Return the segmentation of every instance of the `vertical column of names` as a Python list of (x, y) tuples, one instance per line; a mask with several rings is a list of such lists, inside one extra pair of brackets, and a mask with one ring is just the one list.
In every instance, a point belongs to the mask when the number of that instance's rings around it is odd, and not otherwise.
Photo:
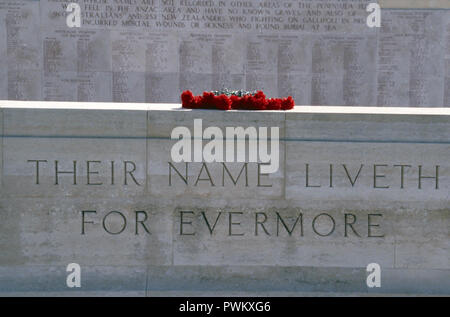
[(160, 33), (151, 33), (143, 35), (141, 40), (145, 45), (145, 63), (146, 67), (145, 80), (145, 98), (146, 102), (179, 102), (179, 83), (178, 64), (179, 56), (177, 34), (162, 32)]
[(424, 11), (413, 14), (413, 18), (410, 24), (415, 34), (411, 36), (410, 50), (411, 48), (410, 59), (410, 67), (409, 106), (442, 107), (443, 103), (444, 55), (445, 55), (444, 46), (444, 33), (443, 12), (430, 12)]
[(343, 47), (338, 45), (336, 41), (337, 37), (319, 37), (314, 40), (312, 47), (312, 62), (311, 103), (313, 105), (341, 105), (344, 103), (343, 98), (343, 62), (342, 58), (343, 54)]
[(287, 36), (281, 36), (278, 44), (277, 65), (278, 79), (277, 77), (278, 91), (279, 96), (285, 97), (289, 95), (293, 97), (297, 104), (309, 104), (310, 98), (310, 92), (311, 88), (310, 79), (311, 68), (310, 64), (304, 61), (311, 60), (311, 53), (310, 36), (285, 35)]
[(112, 31), (112, 97), (114, 102), (145, 102), (145, 45), (140, 40), (141, 36), (140, 32), (134, 31)]
[(278, 97), (278, 83), (277, 85), (278, 75), (278, 35), (250, 35), (246, 44), (247, 48), (246, 57), (247, 55), (246, 65), (246, 90), (263, 90), (268, 97)]
[(6, 45), (7, 75), (7, 98), (14, 100), (40, 100), (41, 96), (41, 72), (40, 74), (42, 54), (39, 33), (39, 2), (17, 1), (15, 2), (9, 2), (0, 4), (0, 10), (4, 27), (5, 37), (1, 39), (2, 45)]
[(106, 30), (80, 30), (79, 37), (76, 42), (77, 58), (78, 88), (77, 101), (112, 101), (112, 83), (111, 60), (111, 46), (110, 31)]
[(376, 102), (375, 97), (375, 89), (376, 73), (375, 60), (376, 42), (376, 36), (371, 36), (361, 37), (357, 36), (348, 38), (342, 42), (343, 48), (343, 67), (344, 71), (343, 78), (343, 105), (350, 106), (374, 106)]
[(212, 46), (212, 86), (214, 90), (226, 88), (231, 89), (240, 89), (245, 87), (245, 46), (241, 45), (244, 43), (244, 37), (237, 34), (214, 34), (214, 38)]
[(202, 34), (192, 33), (180, 39), (179, 72), (180, 76), (179, 83), (180, 90), (191, 90), (195, 93), (199, 93), (212, 90), (212, 46), (213, 34)]
[(43, 80), (44, 84), (43, 95), (44, 100), (73, 101), (112, 101), (111, 84), (111, 47), (109, 31), (104, 30), (72, 29), (58, 28), (58, 29), (43, 30)]
[(383, 24), (379, 34), (378, 57), (378, 77), (377, 81), (378, 89), (377, 104), (381, 106), (431, 106), (438, 107), (443, 105), (444, 89), (443, 85), (444, 71), (444, 62), (443, 29), (443, 18), (444, 12), (440, 11), (420, 10), (396, 10), (394, 11), (386, 11), (383, 16)]
[(58, 38), (49, 36), (43, 39), (43, 75), (44, 79), (43, 96), (44, 100), (59, 101), (72, 101), (76, 100), (70, 91), (70, 87), (61, 87), (64, 80), (61, 75), (67, 62), (64, 55), (64, 50), (62, 41)]

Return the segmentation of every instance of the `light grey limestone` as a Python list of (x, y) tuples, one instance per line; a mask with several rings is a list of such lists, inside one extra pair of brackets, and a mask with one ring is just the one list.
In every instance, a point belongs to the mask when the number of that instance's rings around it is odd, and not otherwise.
[(450, 49), (450, 12), (447, 12), (446, 22), (444, 22), (444, 28), (446, 31), (447, 36), (446, 37), (446, 54), (444, 68), (445, 66), (444, 72), (445, 76), (444, 87), (445, 94), (444, 95), (444, 106), (447, 107), (450, 105), (450, 53), (449, 55)]
[(226, 294), (239, 291), (241, 295), (253, 292), (291, 292), (295, 293), (302, 292), (313, 292), (321, 290), (331, 292), (339, 290), (344, 293), (348, 291), (356, 291), (365, 292), (365, 284), (360, 282), (365, 279), (365, 271), (357, 268), (331, 268), (327, 269), (306, 267), (241, 266), (236, 265), (222, 265), (218, 266), (205, 266), (201, 267), (189, 266), (159, 267), (150, 267), (148, 271), (147, 290), (148, 294), (163, 293), (173, 291), (182, 291), (183, 295), (193, 291), (212, 294), (219, 292)]
[(435, 107), (444, 106), (442, 97), (445, 93), (443, 82), (445, 75), (445, 61), (442, 57), (449, 53), (444, 44), (445, 40), (446, 28), (445, 24), (449, 22), (449, 16), (446, 10), (383, 10), (383, 25), (379, 33), (378, 44), (378, 99), (377, 104), (381, 106), (397, 106), (401, 105)]
[[(45, 101), (86, 101), (90, 102), (113, 101), (113, 96), (122, 89), (120, 80), (119, 82), (112, 72), (87, 72), (66, 71), (62, 72), (44, 74), (44, 84), (42, 93)], [(114, 82), (118, 85), (113, 89), (111, 88)]]
[(27, 265), (25, 266), (42, 265), (66, 266), (74, 261), (82, 266), (93, 266), (168, 265), (172, 264), (172, 221), (170, 213), (163, 207), (152, 205), (151, 201), (142, 199), (138, 200), (130, 199), (87, 199), (61, 198), (56, 202), (52, 202), (47, 199), (30, 198), (14, 199), (3, 199), (1, 203), (4, 220), (1, 225), (2, 231), (1, 243), (3, 251), (0, 260), (2, 266)]
[[(0, 120), (3, 124), (0, 212), (3, 220), (0, 224), (0, 295), (25, 294), (40, 296), (47, 294), (92, 296), (110, 294), (129, 295), (200, 294), (311, 294), (348, 295), (429, 294), (448, 295), (450, 291), (447, 282), (450, 262), (448, 193), (450, 181), (450, 169), (448, 165), (450, 116), (446, 109), (427, 110), (418, 109), (403, 115), (403, 109), (302, 107), (286, 112), (183, 110), (177, 105), (46, 103), (31, 103), (36, 109), (27, 108), (28, 103), (4, 102), (0, 110)], [(219, 162), (207, 163), (215, 187), (206, 179), (205, 170), (195, 186), (202, 163), (190, 163), (188, 184), (173, 170), (169, 181), (172, 141), (169, 136), (175, 127), (186, 126), (192, 131), (194, 119), (202, 118), (203, 127), (280, 127), (280, 169), (262, 179), (262, 184), (271, 183), (272, 187), (257, 186), (258, 179), (254, 163), (248, 165), (248, 186), (241, 177), (235, 185), (227, 176), (222, 185), (223, 169)], [(73, 291), (65, 287), (65, 267), (74, 261), (86, 269), (86, 288)], [(374, 262), (381, 265), (382, 288), (373, 290), (366, 286), (366, 265)], [(69, 171), (77, 160), (77, 184), (73, 185), (73, 174), (61, 174), (55, 186), (55, 159), (64, 171)], [(235, 179), (243, 163), (226, 163)], [(40, 163), (39, 184), (36, 184), (36, 162), (27, 160), (48, 160)], [(87, 161), (90, 161), (90, 182), (103, 185), (87, 185)], [(111, 161), (115, 161), (114, 176), (115, 183), (111, 184)], [(184, 173), (184, 163), (173, 163), (180, 173)], [(438, 165), (438, 187), (433, 176)], [(124, 161), (135, 163), (125, 170)], [(330, 164), (334, 165), (330, 188)], [(306, 163), (309, 180), (306, 188)], [(404, 164), (403, 181), (400, 166)], [(422, 173), (419, 186), (419, 165)]]
[[(389, 223), (386, 219), (376, 219), (381, 225), (381, 229), (371, 234), (387, 236), (383, 238), (368, 237), (367, 217), (369, 213), (364, 211), (310, 209), (269, 207), (254, 210), (247, 208), (198, 208), (181, 205), (174, 213), (174, 230), (177, 234), (174, 243), (174, 265), (254, 265), (263, 264), (272, 266), (351, 267), (363, 267), (369, 263), (376, 262), (385, 267), (394, 267), (395, 250), (393, 237)], [(355, 215), (356, 221), (353, 227), (359, 236), (345, 226), (345, 212)]]
[[(146, 144), (147, 116), (145, 111), (113, 111), (91, 110), (87, 111), (28, 109), (5, 109), (4, 145), (5, 149), (3, 180), (5, 184), (4, 195), (27, 197), (86, 197), (90, 196), (123, 197), (142, 195), (146, 192)], [(62, 173), (74, 171), (75, 164), (76, 174)], [(56, 168), (58, 168), (58, 177), (56, 177)]]
[(7, 296), (11, 294), (21, 296), (131, 296), (145, 296), (146, 290), (146, 281), (144, 277), (146, 276), (146, 267), (134, 266), (83, 266), (81, 283), (83, 292), (78, 288), (69, 289), (66, 285), (67, 272), (65, 266), (47, 266), (35, 265), (33, 266), (14, 266), (16, 267), (4, 266), (0, 266), (0, 296)]
[(0, 136), (1, 134), (0, 141), (0, 165), (2, 170), (0, 173), (0, 197), (4, 196), (3, 195), (3, 185), (2, 187), (3, 181), (3, 109), (0, 109)]
[(397, 294), (408, 294), (413, 290), (418, 294), (429, 294), (438, 295), (443, 294), (448, 296), (449, 279), (445, 277), (445, 271), (441, 270), (431, 270), (409, 269), (387, 269), (383, 271), (383, 283), (381, 288), (373, 288), (368, 290), (369, 294), (373, 294), (385, 292)]
[[(187, 185), (177, 172), (186, 177), (186, 164), (182, 162), (176, 163), (171, 160), (171, 147), (178, 141), (170, 139), (172, 130), (178, 126), (184, 126), (189, 129), (194, 137), (194, 119), (202, 119), (204, 127), (213, 126), (220, 127), (225, 134), (226, 127), (241, 127), (245, 128), (252, 127), (278, 127), (281, 139), (285, 134), (284, 123), (284, 113), (276, 113), (222, 112), (213, 110), (204, 112), (178, 111), (150, 111), (148, 117), (148, 138), (147, 142), (148, 156), (148, 186), (149, 194), (153, 196), (159, 196), (169, 191), (179, 200), (195, 198), (224, 200), (229, 201), (236, 198), (259, 197), (269, 199), (278, 199), (282, 197), (284, 192), (283, 178), (284, 172), (284, 155), (282, 150), (285, 146), (284, 142), (280, 142), (280, 156), (279, 161), (280, 167), (277, 172), (269, 175), (261, 175), (258, 180), (258, 164), (249, 162), (246, 170), (243, 162), (237, 162), (225, 163), (225, 167), (221, 164), (206, 164), (195, 162), (187, 163)], [(248, 145), (246, 157), (248, 161)], [(170, 171), (171, 179), (167, 178)], [(211, 175), (210, 181), (207, 173)], [(208, 143), (205, 139), (203, 144)]]
[(415, 8), (443, 9), (450, 9), (450, 4), (445, 0), (435, 0), (431, 1), (415, 0), (379, 0), (378, 2), (382, 8), (412, 8), (417, 9)]
[(443, 107), (450, 106), (448, 64), (450, 27), (450, 13), (442, 2), (410, 3), (406, 5), (401, 1), (382, 1), (381, 28), (371, 28), (366, 25), (367, 16), (366, 5), (375, 0), (277, 1), (250, 0), (244, 3), (228, 1), (192, 2), (187, 3), (154, 1), (121, 3), (110, 0), (81, 4), (82, 27), (78, 28), (67, 28), (65, 10), (70, 0), (56, 1), (52, 0), (0, 2), (1, 35), (0, 49), (0, 99), (23, 100), (126, 102), (179, 102), (180, 92), (189, 89), (197, 94), (226, 87), (233, 89), (262, 89), (271, 97), (293, 96), (298, 105), (307, 104), (317, 105)]
[[(346, 116), (331, 114), (310, 114), (288, 113), (286, 122), (287, 146), (286, 152), (287, 162), (287, 184), (286, 198), (295, 200), (314, 199), (328, 195), (330, 200), (339, 200), (344, 197), (353, 197), (356, 201), (363, 192), (368, 203), (373, 201), (374, 207), (399, 201), (406, 204), (413, 201), (439, 203), (443, 198), (443, 194), (449, 189), (449, 166), (444, 158), (450, 149), (447, 138), (449, 126), (445, 123), (448, 117), (403, 115), (374, 115), (350, 114)], [(438, 190), (434, 179), (422, 177), (436, 175), (436, 166), (438, 166)], [(411, 165), (403, 168), (403, 185), (401, 166), (394, 165)], [(421, 178), (419, 190), (419, 166), (421, 166)], [(308, 169), (308, 188), (306, 182), (307, 167)], [(374, 168), (377, 176), (375, 180)]]
[[(17, 109), (2, 104), (0, 111), (0, 169), (0, 297), (15, 294), (42, 296), (52, 294), (93, 296), (97, 295), (232, 294), (359, 294), (376, 295), (399, 294), (450, 294), (449, 277), (450, 254), (448, 192), (450, 188), (449, 144), (450, 122), (448, 113), (406, 115), (365, 113), (308, 113), (304, 111), (263, 113), (172, 110), (154, 103), (134, 111), (129, 103), (119, 110)], [(297, 104), (367, 106), (449, 107), (450, 103), (450, 13), (440, 1), (428, 2), (426, 7), (418, 6), (418, 1), (382, 1), (382, 29), (367, 28), (365, 4), (374, 1), (285, 1), (269, 2), (253, 0), (244, 9), (226, 1), (223, 7), (213, 0), (214, 6), (167, 6), (156, 0), (144, 5), (118, 4), (110, 0), (82, 4), (83, 27), (72, 30), (65, 25), (65, 7), (69, 1), (0, 1), (0, 100), (20, 100), (126, 102), (179, 102), (180, 91), (190, 89), (195, 93), (222, 88), (262, 89), (269, 97), (293, 95)], [(205, 126), (280, 126), (280, 171), (261, 179), (272, 187), (258, 186), (257, 164), (248, 164), (248, 187), (242, 178), (234, 185), (220, 164), (207, 165), (213, 181), (198, 180), (202, 163), (190, 163), (187, 186), (170, 166), (171, 130), (178, 125), (191, 128), (195, 118), (202, 118)], [(81, 291), (68, 289), (65, 285), (67, 263), (78, 262), (83, 270)], [(372, 261), (382, 265), (382, 288), (367, 289), (365, 266)], [(76, 160), (76, 186), (71, 173), (60, 174), (56, 185), (55, 160), (62, 171), (69, 171)], [(228, 170), (236, 178), (243, 164), (228, 163)], [(419, 168), (425, 177), (433, 176), (438, 165), (439, 179), (419, 178)], [(40, 164), (38, 185), (36, 160), (45, 160)], [(183, 173), (183, 162), (173, 166)], [(306, 164), (308, 164), (308, 184), (306, 188)], [(257, 8), (264, 2), (273, 6)]]
[[(7, 48), (7, 44), (4, 40), (0, 42), (0, 100), (8, 100), (8, 69)], [(0, 38), (4, 39), (7, 36), (6, 27), (5, 10), (0, 10)]]
[(44, 58), (45, 63), (43, 69), (45, 73), (51, 73), (61, 71), (96, 72), (110, 72), (112, 69), (112, 63), (117, 62), (110, 53), (114, 51), (114, 42), (110, 37), (110, 31), (106, 30), (87, 30), (75, 28), (66, 28), (64, 29), (44, 29), (42, 42)]
[[(386, 239), (390, 238), (394, 245), (393, 267), (398, 268), (420, 269), (425, 268), (442, 269), (450, 264), (449, 251), (448, 210), (445, 206), (448, 198), (445, 193), (449, 191), (449, 167), (445, 158), (450, 150), (448, 142), (448, 118), (443, 116), (385, 115), (362, 115), (350, 114), (344, 117), (333, 114), (310, 114), (288, 113), (286, 127), (287, 140), (286, 157), (286, 198), (302, 204), (304, 200), (313, 200), (317, 206), (323, 205), (325, 200), (329, 200), (341, 207), (343, 199), (360, 200), (357, 215), (364, 209), (369, 213), (381, 214), (385, 228)], [(423, 176), (434, 177), (438, 166), (438, 180), (437, 189), (433, 178), (419, 178), (420, 168)]]

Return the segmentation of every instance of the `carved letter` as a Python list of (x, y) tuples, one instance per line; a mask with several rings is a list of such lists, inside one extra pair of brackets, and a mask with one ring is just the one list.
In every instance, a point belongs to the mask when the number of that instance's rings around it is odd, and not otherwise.
[(389, 165), (383, 164), (380, 165), (374, 164), (374, 169), (373, 184), (374, 188), (389, 188), (389, 186), (378, 186), (376, 180), (377, 182), (377, 178), (385, 178), (385, 176), (384, 174), (382, 175), (377, 174), (377, 167), (386, 167)]
[[(267, 219), (267, 215), (265, 213), (261, 212), (257, 212), (255, 215), (255, 234), (257, 237), (258, 233), (258, 225), (259, 223), (267, 235), (271, 235), (269, 233), (264, 226), (264, 222), (265, 223)], [(259, 215), (263, 215), (264, 216), (264, 220), (262, 221), (258, 221), (258, 217)]]
[[(130, 161), (124, 161), (124, 175), (125, 173), (124, 181), (124, 185), (128, 185), (127, 180), (127, 174), (129, 174), (134, 182), (139, 186), (141, 186), (140, 185), (135, 178), (133, 174), (135, 172), (136, 168), (136, 166), (134, 162)], [(130, 164), (133, 166), (133, 169), (130, 171), (129, 172), (127, 167), (129, 163)]]
[[(328, 215), (330, 214), (323, 213), (318, 215), (313, 219), (312, 225), (313, 231), (318, 235), (323, 237), (331, 235), (334, 232), (335, 228), (335, 221), (332, 216)], [(325, 234), (322, 234), (317, 231), (315, 227), (316, 220), (321, 216), (326, 216), (330, 218), (332, 222), (332, 228), (329, 233)]]
[[(104, 219), (103, 217), (102, 225), (103, 227), (106, 232), (113, 235), (119, 234), (123, 232), (125, 230), (127, 223), (125, 216), (121, 213), (117, 211), (112, 211), (105, 215)], [(106, 218), (112, 214), (114, 213), (115, 214), (121, 215), (120, 216), (123, 220), (123, 224), (121, 229), (119, 231), (115, 232), (113, 232), (107, 229), (106, 226)]]
[(371, 227), (380, 227), (380, 225), (378, 224), (372, 224), (371, 221), (371, 216), (376, 216), (381, 217), (384, 215), (380, 214), (368, 214), (368, 237), (384, 237), (384, 233), (383, 235), (373, 235), (372, 236)]
[[(202, 166), (198, 175), (196, 182), (195, 181), (195, 186), (197, 186), (198, 182), (201, 181), (209, 181), (212, 187), (214, 187), (215, 186), (212, 179), (211, 175), (206, 164), (207, 163), (202, 163)], [(200, 178), (202, 173), (202, 171), (204, 170), (204, 168), (207, 174), (208, 178)]]
[(205, 212), (201, 212), (202, 215), (206, 223), (210, 233), (212, 235), (218, 221), (222, 213), (220, 211), (218, 214), (218, 216), (217, 216), (215, 221), (212, 227), (210, 225), (205, 214)]
[(185, 174), (184, 178), (183, 176), (175, 167), (171, 162), (168, 162), (169, 166), (169, 186), (172, 186), (172, 170), (173, 168), (180, 177), (187, 186), (188, 184), (188, 164), (190, 164), (186, 162), (185, 165)]
[(86, 223), (90, 223), (92, 224), (95, 222), (91, 221), (85, 221), (85, 213), (96, 213), (96, 211), (86, 210), (87, 211), (82, 211), (82, 229), (81, 234), (84, 235), (85, 233), (85, 228), (84, 224)]
[(189, 233), (184, 233), (183, 230), (183, 224), (185, 224), (192, 225), (192, 221), (183, 221), (183, 215), (186, 214), (190, 214), (194, 215), (194, 212), (192, 211), (180, 211), (180, 235), (195, 235), (195, 232)]
[[(347, 226), (349, 226), (352, 231), (353, 231), (356, 236), (360, 237), (360, 236), (353, 227), (352, 225), (356, 222), (356, 216), (353, 214), (345, 214), (345, 235), (343, 236), (347, 237)], [(348, 216), (354, 217), (352, 222), (348, 222)]]
[(29, 160), (26, 162), (36, 162), (36, 184), (39, 184), (39, 164), (40, 162), (44, 162), (47, 163), (47, 160)]
[(101, 163), (101, 161), (87, 161), (87, 185), (100, 185), (104, 184), (100, 182), (98, 183), (91, 183), (90, 180), (90, 176), (91, 174), (95, 174), (97, 175), (100, 173), (97, 171), (91, 171), (90, 168), (91, 168), (90, 165), (92, 163)]
[[(135, 228), (135, 235), (138, 235), (138, 223), (140, 223), (143, 227), (145, 231), (149, 234), (151, 234), (147, 227), (146, 226), (144, 222), (147, 221), (148, 217), (147, 213), (144, 211), (135, 211), (135, 217), (136, 221)], [(139, 216), (139, 214), (144, 214), (144, 219), (142, 220), (138, 220)]]
[(363, 164), (361, 164), (357, 174), (355, 178), (354, 177), (353, 181), (347, 169), (346, 164), (343, 164), (344, 169), (349, 180), (353, 188), (358, 178), (363, 167)]
[(423, 166), (419, 165), (419, 177), (418, 188), (420, 189), (422, 188), (421, 184), (422, 179), (435, 179), (435, 189), (437, 189), (439, 188), (438, 184), (439, 178), (439, 166), (436, 166), (435, 169), (435, 176), (422, 176), (422, 167)]
[(225, 172), (225, 170), (231, 179), (234, 185), (237, 185), (237, 183), (241, 175), (245, 168), (245, 186), (248, 187), (248, 169), (247, 167), (248, 163), (244, 163), (239, 174), (236, 179), (236, 181), (233, 177), (231, 173), (226, 166), (226, 164), (224, 163), (222, 163), (223, 167), (222, 174), (222, 186), (226, 186), (224, 184)]
[(241, 223), (239, 222), (233, 222), (232, 217), (234, 215), (241, 215), (244, 213), (240, 212), (229, 212), (229, 236), (242, 236), (245, 234), (243, 233), (232, 233), (232, 226), (235, 225), (241, 225)]

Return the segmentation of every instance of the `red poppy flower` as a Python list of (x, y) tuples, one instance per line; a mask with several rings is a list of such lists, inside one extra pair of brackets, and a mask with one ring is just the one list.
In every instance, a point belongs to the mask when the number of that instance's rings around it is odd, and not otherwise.
[(294, 101), (292, 97), (290, 96), (287, 98), (285, 98), (283, 99), (281, 109), (284, 110), (289, 110), (294, 108)]
[(182, 93), (181, 98), (183, 108), (194, 109), (211, 109), (228, 110), (232, 109), (239, 110), (288, 110), (294, 108), (294, 99), (290, 96), (286, 98), (276, 98), (266, 99), (265, 94), (261, 91), (257, 91), (254, 95), (246, 94), (241, 97), (234, 95), (229, 96), (225, 94), (216, 95), (214, 92), (205, 92), (200, 96), (194, 96), (191, 91), (187, 90)]
[(231, 100), (226, 95), (222, 94), (223, 95), (215, 96), (214, 100), (215, 102), (215, 107), (216, 109), (225, 110), (230, 110), (231, 108)]
[(266, 109), (269, 110), (279, 110), (281, 109), (282, 101), (280, 99), (272, 98), (268, 100)]
[(182, 107), (184, 108), (193, 109), (194, 107), (195, 99), (191, 91), (187, 90), (188, 91), (184, 91), (181, 96), (182, 103)]

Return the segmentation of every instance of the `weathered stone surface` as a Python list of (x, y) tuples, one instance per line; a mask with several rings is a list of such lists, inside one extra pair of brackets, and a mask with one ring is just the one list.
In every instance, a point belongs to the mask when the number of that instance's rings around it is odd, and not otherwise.
[[(148, 182), (149, 194), (153, 196), (159, 196), (169, 192), (180, 201), (185, 201), (193, 198), (212, 199), (227, 201), (239, 198), (256, 197), (270, 199), (278, 199), (283, 197), (284, 193), (284, 150), (280, 151), (279, 163), (280, 169), (275, 173), (258, 177), (258, 164), (250, 162), (245, 166), (244, 162), (225, 163), (225, 168), (221, 163), (206, 164), (195, 162), (188, 163), (187, 168), (185, 162), (177, 163), (171, 161), (171, 149), (177, 140), (170, 140), (172, 130), (178, 126), (184, 126), (194, 133), (194, 119), (202, 119), (204, 127), (213, 126), (220, 128), (225, 133), (225, 127), (267, 127), (270, 132), (270, 127), (279, 127), (279, 138), (283, 139), (285, 134), (284, 123), (285, 113), (263, 113), (206, 111), (205, 115), (189, 111), (150, 111), (148, 117), (148, 138), (147, 142), (148, 160)], [(187, 170), (187, 185), (177, 172), (184, 176)], [(283, 141), (278, 145), (282, 150), (285, 145)], [(246, 155), (248, 163), (248, 146)], [(169, 172), (170, 178), (166, 177)], [(211, 178), (207, 177), (209, 172)], [(207, 143), (206, 139), (203, 144)]]
[(381, 293), (385, 291), (389, 293), (406, 294), (410, 293), (413, 288), (417, 294), (432, 294), (436, 295), (443, 294), (448, 294), (449, 280), (445, 278), (441, 278), (443, 273), (441, 270), (431, 270), (409, 269), (387, 269), (383, 271), (383, 278), (385, 282), (381, 289), (368, 289), (369, 293)]
[[(344, 223), (345, 214), (351, 211), (333, 211), (297, 208), (284, 209), (276, 207), (253, 210), (246, 208), (194, 208), (178, 209), (174, 215), (174, 232), (179, 231), (174, 242), (174, 265), (217, 265), (224, 264), (257, 265), (261, 263), (272, 266), (353, 267), (361, 267), (375, 261), (384, 267), (394, 267), (394, 239), (386, 220), (382, 222), (385, 238), (367, 238), (367, 212), (358, 210), (354, 229), (361, 237), (356, 236), (349, 228), (347, 234)], [(212, 234), (210, 229), (217, 223)]]
[[(447, 138), (450, 132), (446, 116), (394, 115), (377, 115), (349, 114), (344, 116), (337, 114), (313, 114), (287, 113), (286, 128), (286, 171), (287, 175), (286, 198), (300, 200), (322, 198), (326, 195), (330, 200), (339, 201), (344, 197), (358, 199), (364, 191), (366, 206), (388, 207), (397, 202), (407, 205), (412, 202), (421, 204), (425, 202), (441, 207), (442, 193), (449, 190), (449, 166), (443, 158), (450, 149)], [(439, 174), (437, 188), (435, 180), (424, 176), (436, 176), (436, 166)]]
[(418, 8), (435, 9), (450, 9), (450, 3), (445, 0), (429, 0), (425, 1), (421, 0), (379, 0), (378, 2), (382, 8), (409, 8), (414, 9)]
[[(116, 112), (97, 110), (87, 111), (79, 110), (5, 109), (4, 145), (5, 149), (3, 176), (5, 185), (3, 194), (15, 197), (85, 197), (91, 196), (124, 197), (144, 194), (146, 186), (146, 138), (147, 124), (145, 111), (120, 111)], [(56, 168), (59, 169), (56, 177)]]
[(82, 270), (83, 278), (81, 282), (84, 291), (79, 293), (79, 289), (71, 289), (67, 288), (65, 281), (67, 274), (64, 266), (49, 266), (35, 265), (29, 266), (0, 267), (0, 296), (78, 296), (145, 296), (146, 290), (146, 280), (142, 277), (146, 276), (147, 267), (131, 266), (83, 266)]
[(154, 267), (148, 268), (148, 293), (168, 292), (176, 290), (182, 290), (187, 293), (194, 291), (213, 294), (217, 292), (229, 293), (238, 291), (242, 294), (254, 292), (298, 292), (304, 291), (313, 292), (323, 290), (330, 292), (339, 290), (343, 292), (352, 291), (365, 292), (365, 271), (360, 269), (334, 268), (329, 269), (306, 267), (298, 267), (248, 266), (229, 265), (225, 266), (208, 266), (198, 267), (192, 266)]
[[(445, 109), (302, 107), (286, 112), (183, 110), (178, 105), (144, 104), (2, 102), (0, 112), (0, 160), (1, 171), (0, 211), (3, 219), (0, 223), (0, 295), (33, 295), (56, 294), (64, 296), (117, 294), (121, 295), (220, 294), (335, 294), (450, 294), (447, 278), (450, 268), (448, 189), (450, 185), (449, 151), (450, 113)], [(173, 128), (184, 126), (193, 132), (195, 119), (202, 119), (203, 129), (210, 127), (278, 127), (280, 132), (279, 170), (272, 174), (258, 176), (257, 163), (248, 163), (248, 171), (237, 178), (245, 162), (226, 162), (227, 172), (219, 162), (188, 164), (188, 176), (184, 182), (185, 164), (172, 162), (171, 150), (176, 141), (170, 139)], [(74, 262), (80, 264), (85, 284), (77, 291), (65, 287), (66, 265)], [(381, 266), (382, 288), (370, 290), (366, 285), (366, 265), (377, 262)], [(75, 159), (77, 171), (75, 186), (72, 173), (59, 174), (56, 185), (55, 160), (62, 172), (70, 172)], [(41, 160), (39, 167), (39, 184), (37, 184), (37, 160)]]
[(65, 199), (61, 198), (53, 200), (33, 198), (21, 199), (3, 199), (1, 203), (4, 220), (1, 225), (2, 229), (2, 235), (1, 244), (4, 249), (0, 259), (2, 265), (65, 265), (74, 262), (84, 265), (169, 265), (172, 261), (172, 220), (171, 216), (164, 207), (154, 206), (149, 200), (119, 199)]
[(2, 171), (0, 174), (0, 192), (4, 193), (3, 192), (3, 185), (2, 187), (3, 181), (3, 109), (0, 109), (0, 129), (2, 137), (0, 140), (0, 166), (2, 167)]
[[(447, 1), (355, 0), (331, 0), (311, 1), (301, 0), (265, 1), (261, 0), (192, 2), (172, 1), (128, 1), (124, 3), (110, 0), (81, 4), (81, 28), (69, 28), (66, 23), (66, 7), (70, 0), (51, 0), (29, 1), (0, 1), (0, 72), (0, 99), (31, 100), (119, 102), (178, 102), (181, 91), (189, 89), (196, 93), (227, 87), (231, 89), (263, 89), (269, 97), (278, 97), (292, 95), (298, 105), (307, 104), (317, 105), (443, 107), (450, 107), (449, 82), (450, 14)], [(381, 28), (368, 28), (366, 5), (377, 1), (382, 7)]]

